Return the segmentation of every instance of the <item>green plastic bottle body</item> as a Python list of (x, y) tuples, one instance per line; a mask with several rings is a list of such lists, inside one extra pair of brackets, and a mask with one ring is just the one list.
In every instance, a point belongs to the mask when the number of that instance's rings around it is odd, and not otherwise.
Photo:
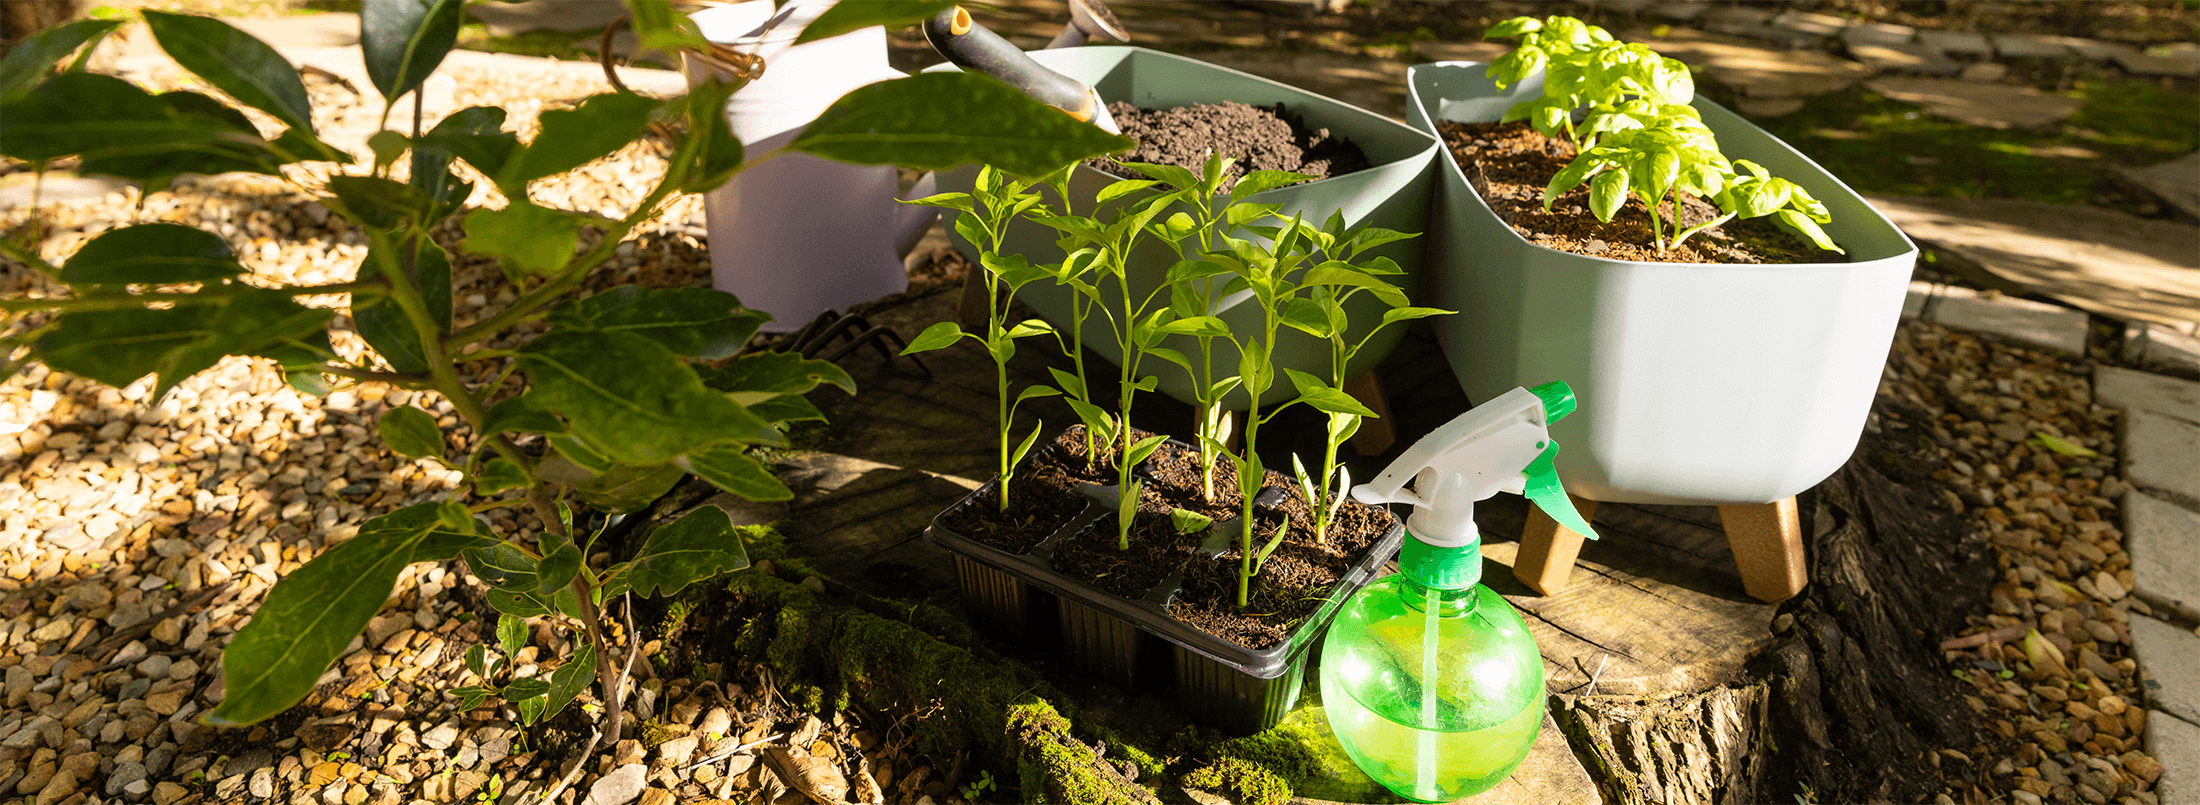
[(1335, 735), (1362, 770), (1400, 796), (1424, 802), (1448, 801), (1487, 790), (1508, 776), (1525, 758), (1542, 725), (1546, 692), (1540, 655), (1520, 615), (1503, 598), (1478, 583), (1459, 590), (1431, 589), (1400, 573), (1381, 579), (1359, 592), (1339, 613), (1327, 637), (1319, 676), (1324, 705)]

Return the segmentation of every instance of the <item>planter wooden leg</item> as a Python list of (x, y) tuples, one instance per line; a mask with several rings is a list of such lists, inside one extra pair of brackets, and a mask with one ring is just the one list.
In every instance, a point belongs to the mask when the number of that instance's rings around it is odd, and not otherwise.
[(966, 270), (957, 313), (958, 322), (965, 331), (983, 332), (990, 319), (985, 280), (981, 274), (983, 268), (972, 266)]
[(1346, 380), (1343, 390), (1378, 415), (1374, 419), (1364, 419), (1350, 443), (1355, 452), (1363, 456), (1378, 455), (1388, 450), (1396, 441), (1395, 431), (1391, 424), (1391, 415), (1378, 376), (1371, 370)]
[[(1538, 507), (1530, 505), (1513, 569), (1514, 577), (1541, 595), (1552, 595), (1565, 588), (1585, 538), (1553, 520)], [(1574, 505), (1585, 521), (1593, 519), (1598, 502), (1569, 494)]]
[(1799, 593), (1807, 581), (1796, 497), (1791, 497), (1770, 504), (1728, 505), (1719, 507), (1721, 520), (1748, 594), (1766, 603), (1779, 603)]

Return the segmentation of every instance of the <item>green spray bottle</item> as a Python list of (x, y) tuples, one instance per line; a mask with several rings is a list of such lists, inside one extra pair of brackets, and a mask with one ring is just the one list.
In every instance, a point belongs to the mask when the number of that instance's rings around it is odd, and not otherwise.
[(1355, 497), (1366, 504), (1407, 503), (1414, 506), (1399, 557), (1400, 572), (1371, 583), (1346, 603), (1327, 633), (1319, 681), (1327, 717), (1339, 741), (1362, 770), (1400, 796), (1424, 802), (1448, 801), (1484, 791), (1502, 781), (1524, 760), (1544, 720), (1545, 688), (1541, 657), (1519, 613), (1499, 595), (1479, 583), (1483, 566), (1473, 505), (1503, 490), (1524, 495), (1563, 525), (1594, 540), (1596, 534), (1571, 505), (1553, 470), (1558, 447), (1548, 436), (1548, 425), (1575, 409), (1573, 392), (1561, 381), (1532, 389), (1517, 388), (1463, 414), (1416, 443), (1374, 480), (1353, 489)]

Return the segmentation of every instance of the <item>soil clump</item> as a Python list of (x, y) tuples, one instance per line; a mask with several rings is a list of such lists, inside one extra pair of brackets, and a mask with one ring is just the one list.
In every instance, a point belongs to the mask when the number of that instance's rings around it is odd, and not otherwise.
[(1372, 164), (1357, 144), (1324, 128), (1308, 127), (1301, 116), (1287, 110), (1281, 102), (1270, 106), (1255, 106), (1233, 101), (1150, 110), (1117, 100), (1107, 107), (1124, 134), (1138, 141), (1138, 147), (1122, 155), (1089, 159), (1086, 165), (1126, 178), (1147, 178), (1114, 164), (1114, 160), (1174, 165), (1199, 173), (1212, 149), (1235, 159), (1222, 186), (1225, 193), (1250, 171), (1279, 170), (1308, 174), (1320, 179), (1366, 169)]

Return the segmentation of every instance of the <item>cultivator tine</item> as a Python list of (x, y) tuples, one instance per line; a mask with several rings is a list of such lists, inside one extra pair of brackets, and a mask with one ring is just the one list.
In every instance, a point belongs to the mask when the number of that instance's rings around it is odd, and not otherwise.
[[(861, 314), (844, 314), (828, 309), (795, 334), (790, 348), (800, 353), (804, 358), (836, 361), (866, 344), (872, 345), (891, 366), (896, 357), (906, 357), (921, 376), (928, 379), (933, 376), (928, 366), (915, 356), (900, 356), (907, 343), (897, 332), (884, 325), (873, 325)], [(844, 343), (827, 350), (837, 339), (846, 339)]]

